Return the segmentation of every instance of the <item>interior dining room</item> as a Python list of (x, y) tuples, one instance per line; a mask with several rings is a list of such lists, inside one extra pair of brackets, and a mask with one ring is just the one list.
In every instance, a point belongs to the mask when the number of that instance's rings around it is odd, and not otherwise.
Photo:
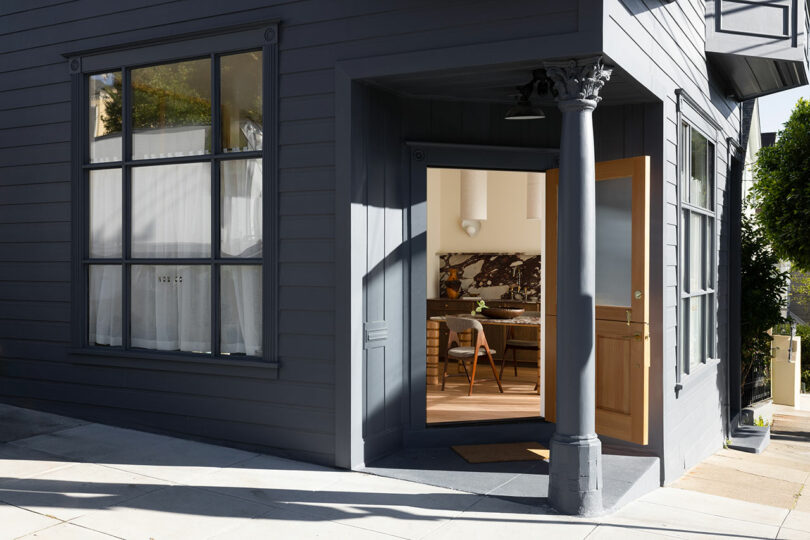
[(428, 168), (427, 179), (426, 312), (426, 423), (432, 426), (537, 419), (543, 416), (543, 310), (544, 280), (545, 172)]

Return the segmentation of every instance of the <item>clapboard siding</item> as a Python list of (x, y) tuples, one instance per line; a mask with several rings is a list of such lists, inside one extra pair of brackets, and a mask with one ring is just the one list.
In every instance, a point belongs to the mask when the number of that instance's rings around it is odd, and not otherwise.
[(71, 127), (69, 122), (55, 122), (47, 124), (47, 130), (39, 126), (35, 126), (5, 129), (0, 129), (0, 149), (20, 147), (28, 145), (44, 144), (49, 143), (61, 143), (70, 141), (70, 129)]
[(34, 321), (5, 321), (0, 328), (0, 339), (7, 338), (13, 338), (23, 340), (47, 341), (51, 342), (68, 343), (70, 336), (70, 323)]
[[(15, 13), (26, 12), (46, 6), (51, 6), (73, 2), (75, 0), (8, 0), (0, 4), (0, 15), (5, 16), (15, 14)], [(8, 29), (4, 26), (0, 26), (5, 31)]]
[(71, 322), (71, 317), (70, 303), (66, 301), (59, 302), (55, 301), (33, 301), (28, 298), (23, 301), (0, 301), (0, 319), (12, 321), (15, 320), (23, 320), (53, 322)]
[(303, 286), (299, 287), (288, 286), (283, 288), (280, 292), (279, 303), (279, 308), (283, 310), (287, 310), (304, 306), (315, 305), (324, 310), (334, 310), (334, 298), (330, 298), (329, 295), (333, 290), (328, 287)]
[[(0, 260), (5, 261), (35, 262), (60, 261), (70, 261), (70, 244), (67, 242), (45, 242), (33, 243), (26, 241), (17, 241), (20, 239), (11, 239), (0, 243)], [(0, 299), (5, 299), (1, 294)]]
[(70, 113), (69, 102), (66, 95), (66, 99), (63, 103), (46, 104), (30, 107), (23, 107), (11, 108), (4, 110), (0, 110), (0, 125), (4, 128), (12, 128), (30, 126), (44, 126), (51, 122), (65, 122), (70, 121)]
[(26, 88), (30, 88), (46, 84), (56, 80), (61, 80), (65, 72), (65, 66), (63, 62), (58, 62), (36, 67), (19, 69), (4, 73), (0, 73), (0, 91), (5, 91)]
[(14, 242), (14, 239), (26, 238), (32, 240), (41, 239), (45, 239), (53, 241), (70, 241), (70, 232), (69, 228), (65, 226), (64, 222), (59, 222), (47, 223), (39, 222), (28, 224), (0, 224), (0, 238), (6, 239), (5, 242)]
[(313, 95), (334, 92), (334, 74), (332, 69), (323, 69), (321, 70), (294, 73), (282, 74), (279, 79), (279, 95), (282, 99), (286, 97)]
[[(304, 263), (317, 262), (333, 262), (335, 257), (333, 240), (312, 239), (305, 239), (301, 240), (284, 240), (280, 242), (279, 249), (279, 258), (280, 262)], [(303, 294), (304, 288), (295, 288), (295, 294)], [(310, 304), (310, 302), (301, 302), (305, 305)]]
[(35, 299), (39, 301), (69, 301), (70, 297), (70, 283), (42, 283), (21, 281), (23, 282), (0, 282), (0, 298), (4, 300), (14, 300), (23, 301), (29, 299)]
[[(574, 2), (523, 0), (507, 3), (490, 0), (353, 1), (305, 0), (194, 0), (75, 1), (9, 0), (0, 6), (0, 349), (10, 364), (0, 368), (0, 399), (103, 421), (266, 449), (332, 464), (335, 450), (335, 370), (336, 286), (336, 264), (349, 254), (336, 251), (335, 63), (341, 60), (577, 32), (579, 6)], [(70, 292), (70, 82), (63, 53), (162, 38), (264, 19), (279, 19), (279, 179), (278, 380), (252, 378), (254, 372), (232, 367), (226, 376), (201, 365), (175, 363), (156, 369), (154, 360), (143, 364), (69, 354)], [(629, 72), (663, 101), (663, 115), (652, 105), (600, 106), (594, 114), (597, 160), (652, 153), (661, 163), (661, 283), (663, 291), (660, 319), (665, 373), (673, 360), (677, 274), (676, 145), (675, 104), (670, 89), (681, 86), (700, 99), (712, 93), (704, 59), (702, 7), (696, 0), (660, 6), (652, 1), (628, 0), (607, 11), (606, 23), (622, 30), (612, 34), (618, 47), (640, 47), (650, 52), (645, 61), (627, 61)], [(401, 143), (406, 140), (552, 148), (559, 144), (560, 113), (551, 110), (543, 128), (503, 121), (503, 105), (420, 99), (369, 92), (389, 124), (374, 127), (381, 140), (370, 140), (368, 173), (395, 185)], [(731, 136), (738, 120), (734, 105), (714, 96), (706, 104)], [(380, 376), (392, 398), (400, 389), (391, 357)], [(694, 407), (714, 403), (710, 385), (695, 385)], [(369, 419), (383, 431), (395, 428), (399, 420), (392, 412)], [(388, 205), (402, 205), (389, 187), (369, 193)], [(397, 314), (377, 304), (381, 315), (395, 321)], [(714, 427), (703, 420), (692, 422), (708, 432)], [(683, 433), (689, 425), (685, 420), (672, 428)], [(623, 54), (605, 51), (624, 66)], [(396, 265), (390, 265), (391, 279), (398, 279)], [(694, 417), (692, 407), (682, 417)]]
[[(309, 398), (306, 408), (317, 409), (329, 408), (334, 399), (331, 386), (323, 383), (291, 382), (281, 386), (269, 396), (265, 381), (256, 379), (246, 379), (241, 382), (241, 391), (239, 396), (234, 396), (229, 388), (214, 378), (197, 374), (161, 371), (156, 373), (147, 369), (135, 371), (112, 366), (106, 367), (73, 365), (56, 362), (31, 362), (24, 360), (8, 359), (3, 361), (5, 375), (31, 378), (35, 376), (39, 379), (54, 382), (73, 382), (92, 386), (128, 389), (177, 394), (193, 397), (197, 394), (220, 398), (225, 402), (244, 402), (247, 407), (251, 404), (262, 407), (272, 403), (285, 406), (301, 407), (300, 396), (305, 391)], [(285, 418), (276, 421), (285, 422)]]
[(43, 203), (21, 204), (3, 204), (0, 201), (0, 223), (33, 223), (55, 221), (69, 222), (70, 218), (70, 204), (66, 202)]
[(313, 143), (321, 143), (332, 142), (334, 138), (334, 120), (331, 118), (318, 118), (314, 119), (293, 120), (280, 123), (279, 137), (281, 145), (287, 145)]
[(40, 144), (0, 150), (0, 162), (4, 164), (4, 167), (9, 167), (17, 165), (24, 165), (33, 162), (37, 162), (45, 164), (50, 163), (69, 163), (70, 157), (70, 143), (53, 143), (51, 144)]
[(289, 169), (281, 170), (279, 176), (279, 188), (281, 192), (286, 192), (291, 191), (296, 192), (309, 191), (334, 190), (334, 169), (331, 167), (309, 167), (300, 169)]
[(0, 177), (0, 186), (40, 183), (69, 182), (69, 172), (65, 170), (64, 164), (56, 163), (58, 164), (38, 164), (22, 165), (11, 167), (3, 168)]
[(322, 215), (317, 216), (281, 216), (280, 221), (280, 237), (282, 240), (287, 239), (328, 239), (333, 238), (335, 221), (334, 216)]
[(15, 90), (8, 90), (0, 93), (0, 110), (30, 106), (46, 105), (47, 104), (64, 102), (65, 96), (69, 94), (70, 87), (68, 82), (61, 82), (57, 83), (36, 86)]
[[(201, 416), (177, 414), (170, 410), (150, 410), (120, 406), (125, 401), (97, 403), (78, 393), (74, 399), (57, 399), (63, 395), (60, 386), (15, 379), (16, 386), (5, 395), (4, 401), (24, 407), (32, 407), (69, 416), (94, 419), (100, 422), (128, 427), (196, 438), (207, 441), (221, 442), (233, 446), (263, 450), (318, 463), (330, 464), (333, 458), (331, 452), (321, 450), (331, 448), (333, 435), (313, 432), (300, 429), (289, 430), (258, 422), (248, 422), (236, 420), (223, 420)], [(31, 395), (40, 396), (34, 399)]]
[[(739, 112), (737, 104), (720, 93), (710, 75), (705, 58), (705, 25), (703, 4), (689, 1), (661, 5), (650, 0), (620, 0), (609, 10), (605, 41), (609, 54), (663, 100), (665, 115), (663, 139), (664, 173), (662, 238), (664, 242), (661, 265), (663, 293), (660, 317), (663, 341), (661, 356), (652, 359), (661, 363), (663, 376), (654, 382), (663, 392), (663, 414), (655, 420), (662, 423), (665, 435), (664, 458), (662, 462), (662, 480), (669, 483), (721, 445), (725, 434), (723, 408), (728, 382), (724, 377), (726, 363), (730, 361), (727, 355), (728, 318), (725, 255), (728, 243), (729, 215), (725, 208), (727, 136), (739, 141)], [(717, 134), (716, 189), (717, 206), (718, 286), (717, 351), (722, 363), (704, 366), (683, 380), (683, 389), (678, 393), (674, 392), (677, 355), (678, 257), (678, 181), (677, 177), (678, 145), (677, 88), (683, 88), (722, 128)]]

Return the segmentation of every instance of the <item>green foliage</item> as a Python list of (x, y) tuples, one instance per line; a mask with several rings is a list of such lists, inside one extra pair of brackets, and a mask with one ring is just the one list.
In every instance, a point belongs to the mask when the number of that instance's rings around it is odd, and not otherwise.
[[(801, 325), (797, 325), (796, 331), (796, 335), (801, 338), (801, 343), (805, 345), (810, 350), (810, 325), (806, 324)], [(810, 363), (810, 357), (806, 360)]]
[[(210, 82), (205, 80), (209, 68), (200, 61), (160, 65), (132, 71), (132, 124), (134, 129), (159, 128), (211, 124)], [(116, 73), (112, 86), (106, 87), (103, 96), (105, 103), (105, 114), (101, 119), (107, 132), (120, 132), (122, 128), (122, 82), (120, 73)], [(205, 84), (198, 84), (201, 78)]]
[[(810, 325), (806, 324), (796, 324), (796, 336), (801, 338), (802, 344), (807, 347), (810, 347)], [(773, 334), (784, 335), (790, 335), (791, 330), (789, 323), (785, 322), (774, 327)]]
[(769, 425), (769, 422), (767, 421), (760, 415), (755, 421), (754, 424), (755, 426), (764, 427)]
[(105, 113), (101, 118), (102, 123), (106, 133), (119, 133), (123, 130), (122, 123), (122, 77), (120, 72), (115, 72), (113, 80), (113, 84), (104, 88), (101, 92), (100, 96), (105, 105), (104, 109)]
[(481, 313), (482, 310), (488, 308), (484, 300), (479, 300), (476, 305), (475, 310), (471, 311), (471, 315), (476, 315), (477, 313)]
[(810, 296), (810, 273), (804, 273), (794, 268), (791, 274), (791, 285), (794, 292), (799, 295)]
[(754, 171), (756, 182), (752, 191), (757, 211), (757, 219), (778, 258), (792, 261), (799, 270), (810, 271), (810, 102), (800, 98), (774, 146), (762, 148), (758, 153)]
[(742, 379), (744, 383), (752, 369), (767, 367), (770, 360), (772, 338), (768, 331), (775, 326), (786, 321), (781, 313), (785, 300), (783, 295), (787, 282), (788, 274), (778, 270), (779, 259), (771, 249), (763, 233), (745, 214), (742, 221), (741, 258), (742, 262), (741, 269), (742, 294), (741, 303)]

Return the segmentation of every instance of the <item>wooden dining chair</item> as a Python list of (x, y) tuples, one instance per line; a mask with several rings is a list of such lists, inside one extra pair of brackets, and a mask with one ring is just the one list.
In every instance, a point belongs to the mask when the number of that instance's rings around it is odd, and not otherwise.
[[(511, 350), (512, 354), (515, 376), (518, 376), (518, 368), (516, 354), (518, 350), (528, 350), (537, 352), (540, 351), (540, 330), (537, 329), (537, 340), (523, 340), (514, 338), (514, 331), (515, 327), (510, 326), (508, 331), (501, 363), (500, 372), (502, 378), (507, 355), (507, 352)], [(526, 317), (541, 317), (540, 311), (527, 311), (520, 315)]]
[[(448, 376), (447, 369), (448, 359), (452, 357), (464, 366), (464, 370), (469, 382), (468, 396), (472, 395), (478, 359), (482, 356), (486, 356), (492, 369), (495, 380), (501, 393), (504, 393), (492, 355), (496, 353), (489, 348), (483, 328), (480, 322), (471, 318), (446, 316), (446, 322), (449, 332), (447, 351), (444, 361), (444, 366), (442, 378), (442, 392), (445, 388), (445, 383)], [(467, 330), (475, 330), (476, 334), (473, 347), (459, 346), (460, 342), (459, 333)], [(472, 358), (471, 374), (467, 369), (465, 361)]]

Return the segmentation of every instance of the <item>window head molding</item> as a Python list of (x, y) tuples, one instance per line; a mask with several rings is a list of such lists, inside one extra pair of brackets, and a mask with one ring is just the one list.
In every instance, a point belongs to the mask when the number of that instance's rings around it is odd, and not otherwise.
[[(107, 350), (111, 357), (138, 357), (158, 362), (176, 358), (186, 364), (210, 365), (213, 361), (236, 367), (253, 362), (277, 371), (278, 345), (277, 324), (278, 242), (277, 155), (278, 21), (264, 21), (156, 40), (133, 42), (108, 48), (65, 52), (72, 83), (72, 341), (74, 354), (104, 355)], [(198, 82), (209, 88), (210, 116), (199, 126), (173, 128), (166, 122), (167, 129), (204, 131), (205, 151), (133, 151), (133, 104), (145, 90), (132, 91), (133, 73), (191, 63), (202, 59), (210, 64)], [(151, 171), (192, 167), (207, 171), (199, 184), (211, 193), (199, 207), (210, 213), (209, 225), (202, 224), (195, 233), (211, 231), (206, 253), (173, 254), (177, 259), (165, 259), (165, 254), (137, 253), (133, 232), (134, 196), (145, 188)], [(198, 278), (164, 265), (181, 265), (189, 268), (208, 269), (210, 284), (211, 306), (211, 337), (209, 344), (191, 342), (183, 352), (140, 349), (130, 333), (132, 324), (132, 276), (150, 266), (156, 271), (151, 280), (169, 288)], [(223, 320), (232, 319), (237, 308), (220, 312), (226, 292), (219, 282), (233, 284), (238, 274), (255, 269), (262, 293), (257, 299), (261, 319), (259, 356), (226, 348)], [(117, 157), (98, 162), (89, 158), (89, 101), (91, 79), (100, 75), (119, 73), (120, 144)], [(90, 272), (122, 268), (122, 344), (117, 347), (91, 347), (89, 334)], [(91, 177), (116, 171), (120, 178), (122, 252), (113, 251), (110, 260), (91, 253)], [(226, 60), (254, 55), (254, 85), (258, 79), (259, 144), (231, 141), (250, 136), (240, 121), (236, 130), (225, 128), (227, 83)], [(253, 166), (253, 177), (259, 179), (258, 198), (260, 253), (244, 251), (240, 239), (223, 233), (224, 214), (229, 211), (221, 199), (229, 189), (237, 189), (240, 164)], [(152, 85), (157, 93), (171, 92)], [(234, 100), (244, 92), (232, 92)]]
[(236, 51), (259, 47), (263, 45), (277, 45), (279, 34), (279, 19), (271, 19), (243, 24), (226, 26), (202, 31), (181, 33), (154, 39), (142, 39), (109, 46), (67, 51), (61, 55), (68, 60), (68, 67), (71, 74), (82, 72), (101, 71), (124, 65), (154, 64), (201, 55), (199, 51), (214, 50), (221, 52)]
[(721, 132), (722, 128), (720, 125), (709, 112), (702, 108), (702, 106), (683, 89), (679, 88), (675, 90), (676, 97), (677, 111), (679, 115), (684, 113), (688, 114), (695, 120), (695, 115), (708, 124), (708, 126), (701, 126), (704, 131), (712, 131)]

